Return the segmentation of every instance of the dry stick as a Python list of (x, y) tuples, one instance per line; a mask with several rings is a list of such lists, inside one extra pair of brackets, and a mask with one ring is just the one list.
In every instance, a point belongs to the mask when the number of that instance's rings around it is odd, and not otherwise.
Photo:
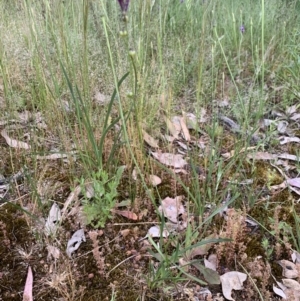
[(138, 223), (113, 223), (112, 226), (122, 226), (137, 225), (141, 225), (156, 224), (160, 224), (160, 222), (140, 222)]

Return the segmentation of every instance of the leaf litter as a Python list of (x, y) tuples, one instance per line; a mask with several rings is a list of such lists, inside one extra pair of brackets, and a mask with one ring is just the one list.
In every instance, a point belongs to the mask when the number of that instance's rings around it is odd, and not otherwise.
[[(182, 153), (165, 153), (159, 150), (159, 142), (144, 132), (144, 140), (151, 147), (156, 149), (156, 152), (151, 151), (150, 155), (162, 164), (175, 171), (181, 169), (186, 171), (189, 165), (186, 159), (186, 153), (191, 145), (197, 145), (196, 141), (190, 134), (189, 130), (198, 130), (201, 120), (197, 120), (192, 113), (184, 113), (183, 117), (177, 116), (171, 119), (165, 119), (169, 131), (178, 144), (182, 148)], [(237, 271), (227, 272), (219, 277), (218, 255), (209, 252), (215, 247), (214, 243), (192, 248), (186, 259), (181, 258), (179, 263), (189, 271), (189, 259), (201, 257), (204, 265), (197, 263), (192, 264), (200, 273), (209, 284), (217, 284), (221, 282), (224, 297), (229, 300), (235, 300), (232, 296), (232, 290), (243, 290), (243, 283), (247, 280), (247, 275)], [(182, 231), (185, 231), (193, 219), (187, 218), (187, 213), (185, 208), (187, 204), (183, 203), (183, 198), (179, 196), (162, 198), (159, 210), (167, 220), (164, 224), (164, 229), (159, 225), (148, 228), (146, 237), (160, 238), (161, 236), (165, 239), (174, 236), (180, 236)], [(79, 208), (81, 188), (77, 186), (64, 203), (64, 207), (60, 213), (58, 205), (54, 203), (51, 209), (45, 225), (45, 235), (51, 235), (56, 234), (60, 223), (70, 217), (79, 214), (78, 209), (73, 212), (73, 208), (78, 208)], [(282, 279), (284, 290), (274, 287), (274, 293), (278, 292), (283, 297), (292, 295), (297, 296), (298, 288), (298, 282), (289, 278), (297, 278), (297, 271), (291, 262), (281, 260), (280, 263), (283, 269), (283, 276), (288, 279)], [(284, 152), (280, 153), (257, 152), (255, 147), (249, 147), (241, 150), (239, 153), (247, 153), (247, 158), (251, 160), (265, 160), (272, 161), (274, 165), (281, 160), (298, 161), (298, 156)], [(68, 240), (66, 252), (69, 257), (73, 257), (75, 252), (79, 250), (81, 244), (86, 241), (84, 233), (84, 228), (76, 231), (72, 237)], [(277, 122), (277, 131), (286, 136), (280, 136), (278, 139), (281, 145), (298, 142), (298, 138), (289, 136), (291, 132), (289, 128), (290, 123), (286, 122)], [(112, 212), (123, 217), (128, 220), (135, 221), (139, 220), (138, 215), (134, 212), (130, 210), (121, 210), (113, 209)], [(299, 188), (299, 177), (291, 178), (283, 174), (285, 186), (281, 185), (281, 188), (292, 187)], [(48, 245), (47, 247), (49, 260), (58, 260), (60, 256), (60, 250), (56, 246)], [(229, 118), (222, 117), (223, 121), (228, 125), (230, 131), (240, 133), (241, 129), (234, 121)], [(54, 160), (64, 158), (67, 154), (58, 153), (45, 156), (36, 157), (42, 159)], [(149, 181), (154, 187), (162, 183), (162, 179), (153, 175), (149, 175)], [(230, 159), (235, 153), (232, 151), (222, 154), (226, 159)], [(95, 193), (86, 186), (86, 190), (90, 199)], [(290, 119), (298, 120), (296, 113), (292, 109)], [(124, 237), (130, 237), (131, 230), (127, 229), (121, 233), (125, 233)], [(206, 148), (206, 142), (203, 142), (203, 148)], [(201, 117), (203, 122), (205, 117)], [(256, 227), (258, 224), (254, 222)], [(189, 294), (194, 294), (189, 291)]]

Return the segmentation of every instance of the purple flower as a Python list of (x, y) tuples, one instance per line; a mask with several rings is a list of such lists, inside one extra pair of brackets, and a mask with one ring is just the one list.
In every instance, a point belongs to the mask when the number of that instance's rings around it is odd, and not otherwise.
[(130, 0), (118, 0), (120, 6), (123, 13), (126, 13), (127, 12)]
[(245, 28), (244, 25), (241, 25), (240, 28), (239, 28), (241, 33), (243, 34), (245, 32)]

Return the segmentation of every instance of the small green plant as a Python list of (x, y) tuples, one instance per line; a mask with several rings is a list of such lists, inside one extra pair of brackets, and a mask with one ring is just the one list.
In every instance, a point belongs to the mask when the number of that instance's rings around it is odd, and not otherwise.
[(267, 260), (270, 260), (272, 256), (274, 249), (274, 247), (270, 246), (269, 240), (267, 238), (263, 238), (262, 242), (262, 246), (265, 252), (265, 253)]
[[(113, 209), (115, 205), (117, 194), (118, 196), (117, 188), (119, 184), (124, 168), (125, 167), (119, 167), (114, 177), (110, 178), (107, 172), (101, 169), (99, 171), (91, 173), (91, 180), (90, 185), (85, 184), (85, 180), (83, 177), (80, 182), (84, 196), (83, 202), (84, 206), (84, 212), (86, 216), (87, 220), (87, 224), (91, 225), (95, 228), (104, 227), (107, 219), (111, 217), (111, 209)], [(89, 193), (90, 195), (92, 190), (92, 198), (90, 198)]]

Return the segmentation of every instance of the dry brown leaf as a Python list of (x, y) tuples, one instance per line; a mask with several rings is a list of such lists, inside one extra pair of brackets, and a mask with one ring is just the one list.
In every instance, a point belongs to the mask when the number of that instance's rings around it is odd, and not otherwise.
[(114, 210), (110, 210), (114, 213), (122, 216), (131, 220), (137, 220), (138, 218), (138, 216), (134, 213), (128, 210), (120, 211), (122, 210), (118, 210), (112, 209)]
[(189, 132), (189, 131), (186, 124), (185, 119), (184, 117), (181, 117), (180, 120), (181, 129), (183, 134), (184, 139), (189, 142), (191, 139)]
[(295, 291), (300, 291), (300, 285), (296, 280), (290, 279), (282, 279), (282, 283), (285, 284), (283, 285), (289, 289), (291, 289)]
[(295, 142), (293, 143), (298, 143), (300, 142), (300, 138), (296, 137), (287, 137), (283, 136), (278, 138), (280, 142), (281, 145), (285, 145), (284, 144)]
[(277, 131), (282, 134), (284, 134), (286, 131), (288, 126), (288, 122), (284, 120), (282, 120), (278, 122), (277, 127)]
[(23, 295), (23, 301), (33, 301), (33, 296), (32, 292), (33, 284), (33, 275), (31, 267), (29, 266), (25, 285)]
[(31, 149), (31, 146), (28, 144), (24, 142), (13, 139), (9, 137), (5, 129), (4, 128), (1, 132), (2, 137), (6, 140), (6, 142), (10, 147), (17, 148), (27, 149)]
[(123, 237), (129, 236), (127, 235), (129, 234), (131, 230), (129, 229), (124, 229), (120, 231), (120, 233), (122, 236)]
[(189, 268), (189, 264), (188, 266), (189, 263), (183, 258), (179, 258), (178, 262), (180, 266), (182, 269), (183, 270), (186, 272), (188, 272)]
[(63, 209), (61, 210), (62, 214), (62, 220), (67, 213), (67, 210), (71, 203), (79, 199), (78, 198), (78, 197), (81, 192), (81, 188), (79, 184), (69, 195), (66, 201), (65, 201)]
[(292, 186), (295, 187), (300, 188), (300, 178), (294, 178), (286, 180), (287, 184)]
[(247, 154), (247, 158), (249, 159), (258, 160), (272, 160), (277, 158), (277, 155), (271, 154), (267, 152), (257, 152), (255, 153), (251, 153)]
[(166, 123), (168, 129), (170, 133), (175, 139), (179, 139), (179, 135), (181, 131), (181, 129), (180, 122), (177, 122), (177, 123), (172, 120), (173, 121), (169, 120), (165, 115), (164, 118), (164, 119)]
[(210, 254), (208, 258), (209, 259), (204, 259), (204, 261), (205, 267), (209, 268), (215, 271), (217, 270), (217, 261), (218, 263), (217, 255), (215, 254)]
[(298, 271), (296, 266), (297, 265), (292, 262), (287, 260), (280, 260), (278, 262), (283, 269), (282, 274), (284, 277), (289, 278), (297, 278), (298, 276)]
[(226, 273), (224, 275), (220, 276), (220, 278), (222, 286), (222, 292), (226, 299), (235, 301), (234, 300), (231, 296), (232, 289), (233, 290), (242, 290), (243, 288), (243, 282), (247, 279), (247, 275), (243, 273), (234, 271)]
[(36, 159), (43, 160), (53, 160), (67, 158), (76, 153), (75, 151), (71, 151), (71, 152), (67, 154), (65, 153), (54, 153), (49, 155), (43, 156), (38, 155), (37, 154)]
[(143, 136), (144, 141), (150, 146), (154, 148), (158, 148), (159, 147), (158, 142), (158, 141), (149, 135), (146, 131), (142, 130)]
[(293, 116), (289, 118), (292, 120), (295, 121), (299, 119), (300, 119), (300, 115), (298, 112), (297, 114), (293, 114)]
[(293, 161), (299, 161), (299, 157), (298, 156), (285, 153), (284, 154), (280, 154), (276, 156), (281, 159), (285, 159)]
[(285, 300), (287, 299), (287, 298), (283, 290), (278, 288), (273, 284), (273, 289), (274, 293), (281, 297)]
[(156, 159), (163, 164), (179, 169), (180, 169), (187, 165), (187, 162), (183, 159), (183, 155), (179, 154), (165, 153), (151, 152), (152, 156)]
[(161, 178), (157, 177), (159, 176), (154, 175), (150, 175), (149, 178), (149, 180), (152, 186), (154, 187), (159, 185), (159, 183), (160, 185), (162, 181)]
[(291, 115), (295, 113), (296, 113), (297, 109), (297, 107), (300, 105), (293, 105), (286, 108), (286, 113), (287, 115)]
[(185, 213), (185, 210), (181, 202), (182, 200), (182, 196), (178, 196), (174, 198), (172, 198), (168, 197), (163, 200), (162, 201), (162, 205), (157, 209), (162, 213), (163, 213), (165, 217), (169, 219), (171, 222), (176, 223), (178, 222), (178, 216)]
[(164, 229), (161, 234), (161, 230), (159, 226), (153, 226), (148, 230), (147, 235), (155, 238), (160, 237), (162, 233), (162, 237), (164, 237), (164, 238), (169, 236), (169, 234), (168, 230)]
[(300, 261), (300, 253), (296, 252), (298, 251), (293, 250), (293, 252), (291, 256), (294, 263), (298, 263), (299, 265)]

